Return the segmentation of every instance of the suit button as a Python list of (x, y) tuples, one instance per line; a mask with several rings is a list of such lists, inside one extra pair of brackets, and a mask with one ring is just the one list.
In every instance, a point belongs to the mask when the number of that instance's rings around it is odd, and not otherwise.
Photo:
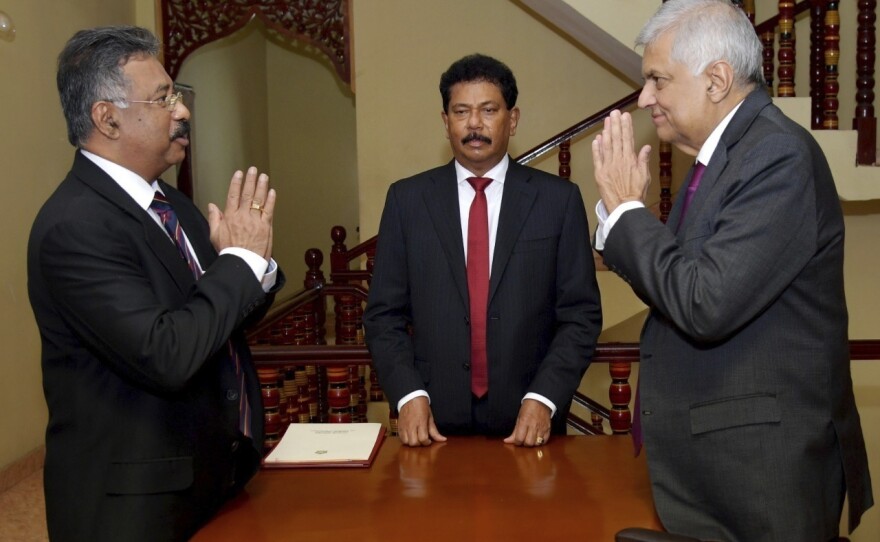
[(232, 453), (235, 453), (238, 449), (240, 444), (238, 440), (232, 442), (231, 449)]
[(463, 367), (464, 370), (469, 371), (471, 367), (469, 363), (463, 363), (462, 367)]
[(227, 389), (226, 396), (227, 400), (232, 401), (237, 401), (239, 397), (239, 395), (237, 391), (233, 389), (229, 389), (228, 391)]

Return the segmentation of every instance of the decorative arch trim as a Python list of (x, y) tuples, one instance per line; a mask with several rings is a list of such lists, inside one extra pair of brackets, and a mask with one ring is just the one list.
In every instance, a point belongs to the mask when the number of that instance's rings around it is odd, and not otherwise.
[(255, 17), (259, 18), (268, 28), (287, 38), (309, 44), (317, 48), (329, 58), (340, 78), (347, 84), (351, 84), (350, 44), (351, 40), (350, 18), (348, 11), (350, 0), (170, 0), (161, 0), (162, 34), (164, 46), (164, 62), (166, 70), (172, 79), (176, 78), (184, 60), (196, 49), (211, 42), (230, 35), (244, 26)]

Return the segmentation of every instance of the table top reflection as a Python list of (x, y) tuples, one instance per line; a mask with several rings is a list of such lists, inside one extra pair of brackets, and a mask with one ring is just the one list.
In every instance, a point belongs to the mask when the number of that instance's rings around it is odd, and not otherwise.
[(248, 484), (245, 492), (232, 501), (194, 537), (193, 541), (246, 541), (327, 540), (360, 542), (410, 540), (565, 540), (614, 541), (614, 534), (625, 527), (661, 528), (652, 503), (644, 454), (634, 459), (630, 438), (625, 436), (570, 436), (553, 438), (540, 448), (520, 448), (504, 444), (502, 440), (482, 437), (450, 437), (446, 443), (436, 443), (426, 448), (404, 448), (396, 437), (386, 438), (371, 468), (330, 468), (263, 470)]

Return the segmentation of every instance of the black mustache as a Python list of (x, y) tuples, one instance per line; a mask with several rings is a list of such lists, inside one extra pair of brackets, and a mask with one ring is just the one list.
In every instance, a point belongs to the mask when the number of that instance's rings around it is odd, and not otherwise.
[(479, 141), (487, 144), (491, 144), (492, 142), (491, 138), (477, 133), (471, 133), (462, 139), (462, 144), (466, 144), (472, 141)]
[(190, 131), (190, 123), (186, 120), (181, 120), (172, 134), (170, 138), (172, 140), (179, 138), (184, 137), (188, 138)]

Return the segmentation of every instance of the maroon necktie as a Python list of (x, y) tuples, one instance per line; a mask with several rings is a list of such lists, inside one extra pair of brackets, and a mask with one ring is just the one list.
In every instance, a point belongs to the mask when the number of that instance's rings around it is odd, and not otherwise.
[[(184, 234), (174, 210), (170, 203), (161, 192), (156, 191), (150, 207), (159, 217), (164, 227), (175, 243), (181, 256), (187, 263), (196, 281), (201, 277), (202, 271), (196, 259), (189, 249)], [(233, 362), (238, 389), (239, 407), (239, 428), (246, 437), (252, 437), (251, 422), (251, 412), (247, 397), (247, 393), (244, 374), (242, 370), (240, 358), (231, 340), (227, 342), (230, 358)]]
[(679, 229), (684, 220), (685, 214), (699, 186), (701, 179), (706, 167), (704, 164), (697, 162), (693, 167), (693, 172), (691, 180), (686, 190), (685, 199), (683, 203), (678, 224)]
[(487, 202), (484, 190), (493, 180), (489, 178), (471, 177), (467, 179), (476, 192), (469, 211), (467, 250), (467, 272), (470, 309), (471, 349), (471, 390), (476, 397), (483, 397), (488, 390), (488, 381), (486, 339), (486, 329), (489, 282), (489, 236)]

